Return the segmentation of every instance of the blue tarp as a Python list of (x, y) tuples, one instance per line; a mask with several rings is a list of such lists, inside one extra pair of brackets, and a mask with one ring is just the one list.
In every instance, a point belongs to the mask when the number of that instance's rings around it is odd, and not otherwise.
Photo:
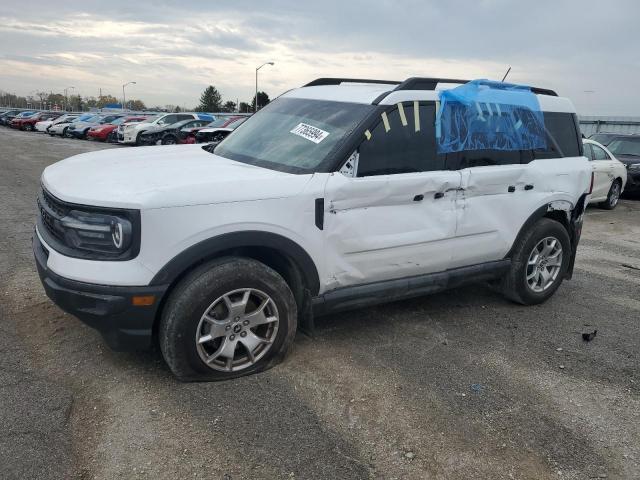
[(547, 145), (543, 114), (536, 96), (527, 86), (518, 85), (486, 80), (474, 80), (458, 87), (440, 92), (440, 105), (436, 117), (436, 138), (438, 153), (447, 153), (474, 150), (521, 150), (546, 149)]

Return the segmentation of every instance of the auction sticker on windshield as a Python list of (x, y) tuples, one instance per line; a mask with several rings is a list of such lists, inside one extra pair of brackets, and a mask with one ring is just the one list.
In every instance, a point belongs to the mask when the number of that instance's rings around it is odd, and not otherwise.
[(318, 144), (327, 137), (330, 133), (318, 128), (304, 123), (300, 123), (294, 128), (289, 132), (299, 136)]

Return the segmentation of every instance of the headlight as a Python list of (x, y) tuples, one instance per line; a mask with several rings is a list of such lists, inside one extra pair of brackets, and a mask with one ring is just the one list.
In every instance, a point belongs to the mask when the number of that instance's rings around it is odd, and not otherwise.
[(128, 260), (137, 256), (140, 244), (140, 212), (136, 210), (130, 210), (80, 206), (62, 202), (43, 190), (38, 199), (38, 205), (40, 214), (38, 222), (38, 230), (48, 244), (53, 248), (63, 254), (71, 257), (101, 260)]
[(132, 238), (132, 226), (130, 220), (113, 215), (107, 215), (99, 213), (90, 213), (77, 210), (72, 210), (60, 220), (60, 224), (64, 231), (66, 242), (70, 247), (82, 250), (119, 254), (125, 251), (130, 247)]

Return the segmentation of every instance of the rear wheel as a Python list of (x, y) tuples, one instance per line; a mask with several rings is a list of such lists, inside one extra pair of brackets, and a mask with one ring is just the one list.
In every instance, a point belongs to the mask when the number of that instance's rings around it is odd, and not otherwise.
[(207, 263), (186, 276), (172, 293), (163, 311), (159, 331), (160, 346), (165, 360), (175, 375), (182, 380), (197, 380), (202, 381), (223, 380), (259, 372), (268, 369), (280, 362), (285, 355), (294, 338), (297, 324), (297, 309), (293, 294), (284, 280), (278, 273), (261, 263), (247, 258), (227, 257)]
[(66, 138), (70, 138), (70, 135), (68, 133), (68, 127), (65, 127), (62, 132), (62, 134), (61, 136)]
[(554, 294), (562, 282), (568, 267), (571, 254), (571, 242), (566, 229), (560, 222), (547, 218), (543, 218), (537, 221), (530, 230), (518, 238), (514, 246), (511, 269), (502, 282), (502, 290), (507, 297), (515, 302), (530, 305), (544, 302)]
[(600, 203), (598, 207), (605, 209), (610, 210), (614, 209), (617, 205), (619, 201), (621, 193), (622, 188), (620, 180), (616, 179), (612, 184), (608, 193), (606, 201)]

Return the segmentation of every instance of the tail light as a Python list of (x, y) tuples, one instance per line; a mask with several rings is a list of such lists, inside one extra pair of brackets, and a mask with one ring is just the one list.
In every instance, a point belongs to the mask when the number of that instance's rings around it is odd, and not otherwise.
[(593, 189), (594, 185), (595, 172), (591, 172), (591, 178), (589, 190), (587, 193), (590, 194), (592, 194)]

